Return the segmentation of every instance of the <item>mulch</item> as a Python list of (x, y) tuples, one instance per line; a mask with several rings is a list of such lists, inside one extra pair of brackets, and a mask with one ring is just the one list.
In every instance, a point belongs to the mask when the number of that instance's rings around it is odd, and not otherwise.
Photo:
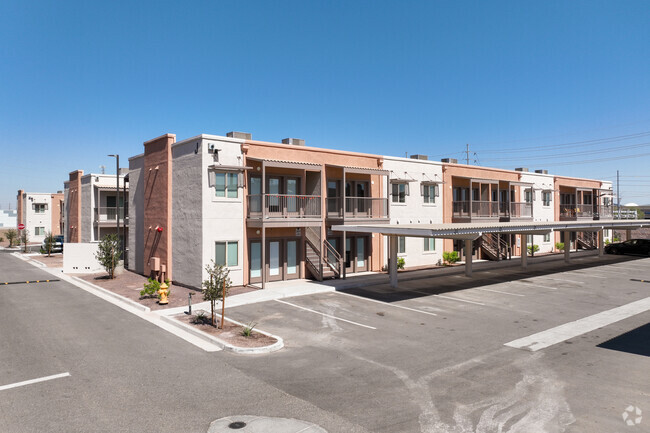
[[(197, 329), (219, 338), (236, 347), (262, 347), (271, 345), (277, 342), (277, 339), (254, 331), (249, 337), (242, 335), (243, 326), (230, 322), (226, 317), (224, 329), (219, 329), (209, 323), (199, 323), (201, 324), (192, 323), (196, 315), (179, 314), (172, 317), (179, 321), (194, 327)], [(203, 312), (209, 321), (211, 317), (210, 312)], [(219, 318), (215, 316), (215, 323), (220, 326)]]

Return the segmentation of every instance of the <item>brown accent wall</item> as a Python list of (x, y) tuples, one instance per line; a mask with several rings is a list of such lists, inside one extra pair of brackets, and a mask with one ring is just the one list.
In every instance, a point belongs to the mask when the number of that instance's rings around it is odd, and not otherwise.
[(20, 189), (22, 190), (18, 190), (17, 197), (17, 225), (21, 223), (25, 224), (24, 223), (24, 200), (23, 193), (24, 195), (24, 190)]
[(81, 219), (81, 179), (84, 173), (83, 170), (77, 170), (69, 173), (68, 192), (68, 203), (67, 226), (65, 229), (67, 231), (66, 242), (77, 243), (81, 242), (81, 231), (80, 227)]
[[(143, 252), (144, 272), (147, 276), (151, 274), (150, 257), (160, 257), (160, 265), (166, 265), (167, 270), (166, 277), (173, 280), (171, 223), (172, 213), (172, 166), (171, 147), (177, 137), (173, 134), (166, 134), (144, 143), (144, 166), (142, 174), (144, 181), (144, 214), (143, 218), (144, 232), (144, 247)], [(162, 232), (156, 231), (157, 227), (162, 227)]]
[(56, 193), (51, 195), (51, 231), (54, 236), (62, 234), (61, 227), (62, 222), (61, 217), (64, 204), (64, 193)]

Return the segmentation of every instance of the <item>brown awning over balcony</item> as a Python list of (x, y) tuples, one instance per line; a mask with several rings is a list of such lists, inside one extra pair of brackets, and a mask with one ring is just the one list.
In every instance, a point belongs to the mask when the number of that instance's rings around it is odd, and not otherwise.
[(470, 180), (471, 183), (484, 183), (495, 184), (499, 184), (500, 180), (496, 179), (474, 178), (470, 177), (456, 176), (452, 176), (453, 178), (464, 179)]
[(322, 166), (319, 164), (304, 162), (283, 160), (267, 159), (261, 159), (249, 157), (246, 160), (261, 162), (265, 167), (284, 168), (297, 169), (315, 171), (321, 171)]

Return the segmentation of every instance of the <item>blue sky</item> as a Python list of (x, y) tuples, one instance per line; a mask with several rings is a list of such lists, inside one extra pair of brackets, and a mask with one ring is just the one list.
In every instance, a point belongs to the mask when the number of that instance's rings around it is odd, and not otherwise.
[[(70, 171), (99, 172), (101, 165), (114, 174), (115, 161), (105, 155), (119, 152), (124, 167), (128, 157), (142, 152), (142, 142), (170, 131), (180, 139), (203, 133), (222, 135), (231, 130), (250, 131), (257, 140), (279, 141), (286, 137), (304, 138), (308, 145), (400, 156), (416, 153), (460, 158), (469, 143), (471, 163), (508, 168), (546, 168), (556, 174), (613, 179), (620, 169), (622, 202), (650, 203), (650, 133), (650, 70), (650, 4), (646, 1), (417, 1), (236, 1), (172, 2), (160, 1), (40, 1), (1, 2), (0, 11), (0, 149), (3, 159), (0, 175), (0, 207), (14, 204), (18, 188), (39, 192), (60, 190)], [(585, 163), (581, 161), (625, 156), (634, 158)]]

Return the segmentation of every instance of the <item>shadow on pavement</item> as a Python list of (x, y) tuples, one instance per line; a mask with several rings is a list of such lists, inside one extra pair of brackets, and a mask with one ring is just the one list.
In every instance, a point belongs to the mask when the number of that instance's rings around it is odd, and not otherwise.
[[(569, 265), (560, 260), (540, 264), (538, 266), (523, 270), (515, 266), (490, 268), (475, 270), (472, 277), (465, 277), (460, 268), (458, 273), (437, 275), (433, 272), (419, 276), (410, 276), (400, 273), (398, 289), (393, 289), (386, 282), (362, 284), (358, 287), (342, 288), (336, 290), (384, 302), (397, 302), (410, 299), (480, 287), (495, 284), (510, 282), (534, 283), (526, 280), (533, 277), (548, 276), (561, 272), (585, 270), (604, 265), (632, 262), (646, 257), (622, 256), (606, 256), (606, 260), (600, 260), (596, 257), (590, 256), (595, 260), (587, 262), (574, 260)], [(623, 281), (629, 281), (629, 277), (619, 274), (613, 274), (612, 277), (621, 277)], [(562, 284), (561, 281), (552, 285)], [(650, 281), (650, 271), (647, 276)]]
[(596, 347), (619, 351), (645, 356), (650, 356), (650, 323), (648, 323), (600, 344)]

